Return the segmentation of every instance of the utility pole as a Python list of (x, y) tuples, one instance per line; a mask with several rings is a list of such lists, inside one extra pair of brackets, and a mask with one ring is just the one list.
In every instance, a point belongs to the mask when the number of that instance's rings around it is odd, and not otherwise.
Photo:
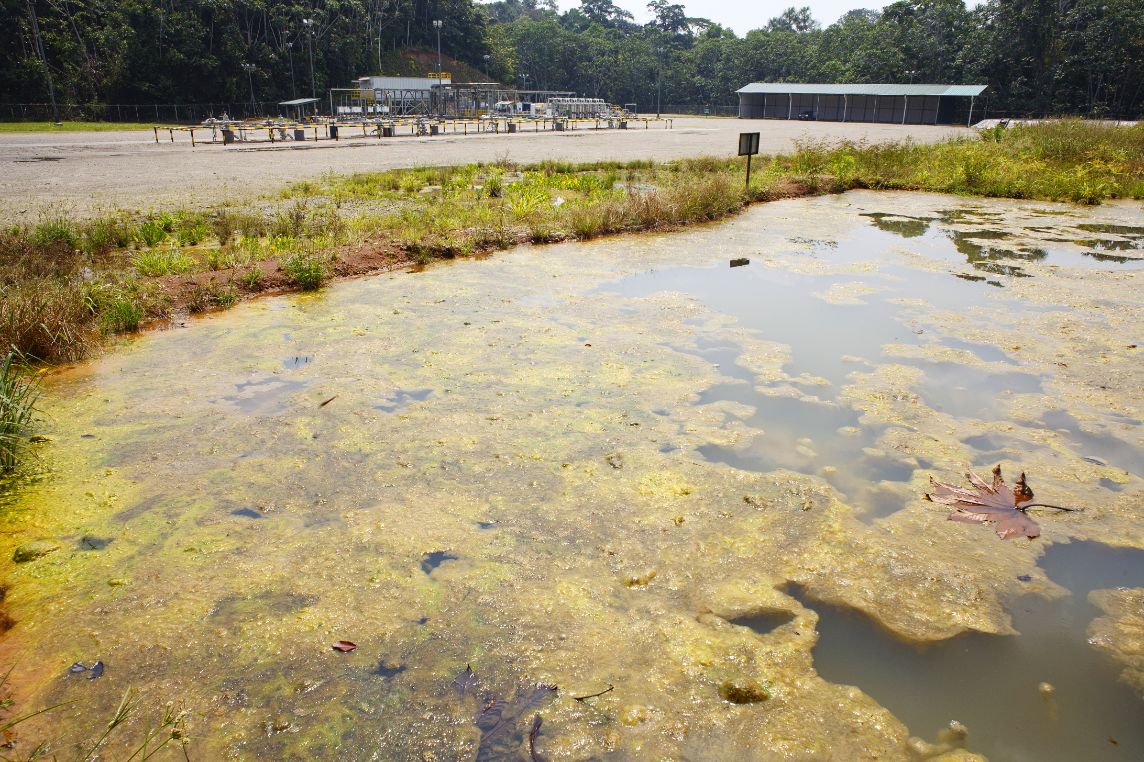
[(313, 27), (315, 24), (315, 20), (307, 18), (302, 20), (303, 25), (307, 31), (307, 37), (309, 56), (311, 80), (311, 97), (316, 99), (316, 83), (314, 71), (313, 56)]
[(663, 52), (661, 48), (656, 49), (658, 65), (657, 83), (656, 106), (656, 117), (657, 119), (661, 117), (661, 96), (662, 86)]
[(292, 54), (292, 49), (294, 44), (291, 40), (285, 44), (288, 50), (290, 72), (291, 76), (292, 96), (293, 99), (297, 99), (295, 75)]
[(34, 0), (28, 0), (27, 4), (32, 22), (34, 38), (34, 45), (43, 67), (47, 83), (50, 103), (52, 111), (53, 123), (59, 125), (60, 121), (58, 110), (54, 94), (54, 87), (40, 33)]
[(491, 79), (489, 72), (489, 66), (490, 54), (483, 54), (484, 66), (484, 75), (487, 81)]
[(437, 35), (437, 60), (438, 65), (437, 70), (439, 76), (442, 69), (441, 44), (441, 28), (443, 24), (442, 20), (436, 19), (432, 21), (432, 23)]
[(256, 102), (252, 76), (253, 71), (256, 69), (256, 65), (249, 63), (242, 63), (241, 67), (248, 75), (248, 80), (250, 88), (252, 111), (252, 116), (256, 115), (257, 109), (257, 102)]

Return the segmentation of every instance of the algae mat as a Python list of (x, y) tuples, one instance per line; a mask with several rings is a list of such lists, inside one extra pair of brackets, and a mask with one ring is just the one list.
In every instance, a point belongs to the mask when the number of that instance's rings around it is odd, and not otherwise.
[[(527, 758), (532, 715), (544, 717), (533, 748), (547, 759), (902, 759), (996, 753), (1007, 759), (1140, 754), (1140, 634), (1132, 635), (1134, 583), (1098, 582), (1077, 643), (1109, 677), (1097, 697), (1069, 695), (1074, 675), (1023, 675), (1019, 729), (962, 717), (1017, 677), (986, 671), (963, 697), (932, 674), (911, 687), (918, 705), (957, 699), (908, 725), (869, 692), (816, 671), (817, 630), (844, 611), (877, 631), (840, 661), (878, 659), (884, 674), (906, 669), (909, 643), (1028, 643), (1018, 602), (1081, 599), (1040, 561), (1049, 547), (1144, 548), (1140, 261), (1144, 216), (1138, 206), (1074, 207), (897, 194), (855, 193), (759, 206), (729, 222), (677, 233), (514, 250), (488, 259), (339, 284), (316, 295), (270, 298), (123, 343), (98, 361), (53, 375), (43, 399), (50, 441), (38, 450), (42, 473), (6, 494), (4, 558), (26, 549), (6, 570), (7, 610), (15, 623), (1, 646), (19, 709), (74, 702), (18, 727), (18, 749), (45, 738), (65, 758), (99, 733), (128, 686), (141, 690), (142, 707), (110, 740), (111, 757), (132, 747), (165, 701), (187, 709), (193, 758), (382, 759)], [(940, 506), (923, 499), (931, 475), (948, 482), (1002, 460), (1011, 476), (1024, 469), (1041, 499), (1087, 508), (1080, 514), (1038, 513), (1043, 537), (1002, 543), (988, 527), (950, 523)], [(508, 700), (496, 744), (473, 721), (489, 692)], [(537, 682), (558, 684), (560, 694), (522, 712), (523, 695)], [(470, 664), (481, 685), (461, 696), (453, 681)], [(70, 663), (103, 661), (103, 676), (68, 673)], [(330, 648), (343, 638), (358, 644), (349, 654)], [(896, 644), (877, 657), (873, 637)]]

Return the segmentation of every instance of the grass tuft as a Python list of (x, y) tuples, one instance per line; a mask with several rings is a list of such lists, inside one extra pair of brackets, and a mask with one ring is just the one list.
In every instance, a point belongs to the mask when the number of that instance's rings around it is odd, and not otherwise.
[(18, 354), (10, 349), (0, 363), (0, 472), (8, 472), (16, 467), (29, 442), (29, 436), (34, 420), (36, 402), (39, 390), (38, 382), (22, 363)]

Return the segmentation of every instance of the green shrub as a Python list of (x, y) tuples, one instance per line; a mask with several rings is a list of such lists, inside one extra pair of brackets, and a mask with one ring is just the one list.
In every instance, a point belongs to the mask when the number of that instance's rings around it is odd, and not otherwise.
[(321, 287), (328, 277), (328, 263), (329, 257), (318, 253), (307, 251), (299, 251), (288, 257), (282, 264), (282, 268), (290, 281), (305, 291), (315, 290)]
[(145, 315), (142, 305), (123, 294), (118, 294), (101, 307), (99, 318), (101, 329), (107, 333), (114, 333), (134, 331), (138, 329)]
[(87, 254), (91, 256), (99, 256), (117, 249), (121, 249), (130, 245), (132, 239), (131, 232), (126, 222), (121, 219), (112, 217), (103, 217), (91, 221), (83, 226), (80, 248)]
[(154, 247), (166, 239), (168, 232), (161, 221), (153, 219), (147, 219), (138, 228), (135, 235), (136, 240), (140, 243), (148, 247)]
[(211, 227), (205, 222), (200, 220), (192, 222), (186, 222), (178, 227), (176, 231), (176, 237), (179, 244), (183, 246), (191, 246), (199, 244), (211, 234)]
[(61, 217), (43, 221), (35, 226), (29, 238), (32, 245), (38, 249), (45, 250), (56, 250), (61, 249), (74, 250), (78, 248), (79, 236), (71, 222)]

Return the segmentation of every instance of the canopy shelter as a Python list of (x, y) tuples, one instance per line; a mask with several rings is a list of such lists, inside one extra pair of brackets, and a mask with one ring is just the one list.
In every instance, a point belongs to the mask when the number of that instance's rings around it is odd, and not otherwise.
[(737, 91), (740, 101), (739, 118), (759, 118), (870, 122), (900, 124), (951, 124), (964, 122), (971, 125), (976, 99), (986, 89), (987, 85), (907, 84), (818, 84), (796, 83), (751, 83)]
[(300, 121), (304, 118), (307, 106), (318, 103), (319, 98), (297, 98), (277, 103), (281, 107), (286, 107), (287, 111), (294, 108), (294, 118)]

